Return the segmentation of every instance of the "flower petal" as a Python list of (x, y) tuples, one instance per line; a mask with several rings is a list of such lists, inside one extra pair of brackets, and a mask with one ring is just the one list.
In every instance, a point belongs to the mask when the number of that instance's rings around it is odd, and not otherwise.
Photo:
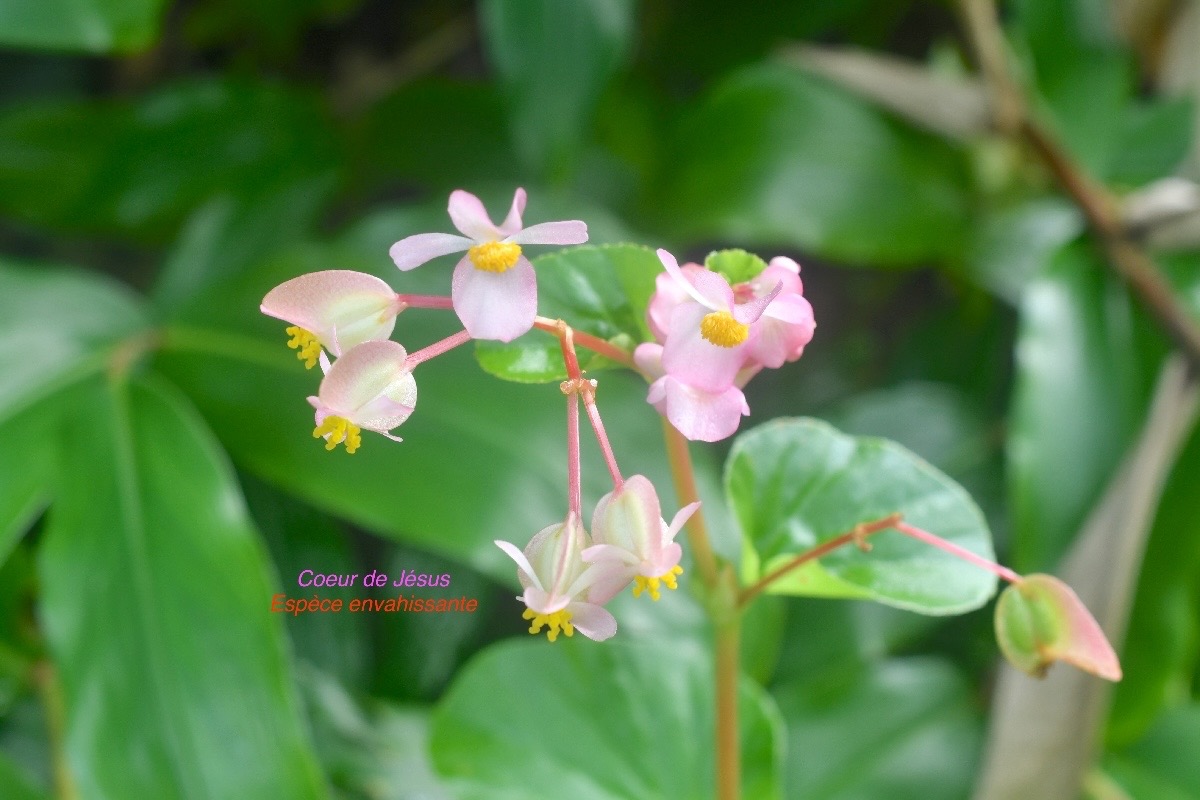
[(650, 342), (641, 344), (636, 347), (633, 354), (634, 361), (637, 367), (653, 379), (661, 378), (665, 372), (662, 366), (662, 345)]
[(695, 501), (680, 509), (673, 518), (669, 526), (664, 529), (663, 536), (663, 540), (664, 544), (672, 542), (678, 533), (692, 516), (701, 506), (701, 501)]
[(664, 345), (662, 363), (667, 373), (686, 384), (708, 392), (722, 392), (731, 386), (745, 359), (746, 343), (732, 347), (722, 347), (705, 340), (701, 333), (701, 322), (708, 312), (705, 307), (693, 304), (678, 307), (672, 316), (670, 329)]
[(477, 269), (466, 257), (460, 261), (453, 274), (452, 287), (453, 306), (468, 333), (475, 339), (488, 339), (508, 342), (524, 334), (532, 328), (537, 311), (537, 294), (536, 277), (533, 265), (522, 255), (513, 267), (501, 274)]
[(363, 342), (345, 353), (331, 366), (329, 372), (321, 382), (318, 394), (321, 405), (338, 415), (360, 425), (360, 411), (385, 394), (409, 371), (405, 365), (406, 353), (402, 345), (390, 340)]
[(731, 310), (734, 305), (734, 293), (724, 277), (707, 269), (689, 271), (685, 274), (680, 268), (674, 256), (663, 248), (656, 251), (665, 269), (677, 283), (682, 288), (696, 301), (710, 310)]
[(506, 236), (510, 236), (518, 232), (522, 229), (522, 217), (526, 204), (527, 197), (524, 189), (519, 187), (515, 190), (513, 201), (507, 216), (504, 221), (499, 227), (500, 232)]
[(768, 293), (742, 304), (736, 305), (733, 309), (733, 317), (744, 324), (750, 324), (757, 321), (763, 314), (772, 301), (779, 295), (783, 288), (782, 282), (775, 285)]
[(749, 414), (749, 408), (740, 389), (733, 387), (719, 393), (710, 393), (692, 388), (667, 375), (652, 384), (647, 399), (678, 430), (689, 440), (713, 442), (727, 438), (736, 432), (742, 416)]
[(524, 229), (508, 237), (507, 241), (522, 245), (538, 244), (561, 245), (581, 244), (587, 241), (588, 237), (586, 222), (577, 220), (550, 222), (537, 224)]
[(519, 570), (527, 579), (528, 583), (534, 587), (542, 590), (542, 585), (531, 564), (523, 552), (515, 545), (506, 541), (498, 540), (494, 540), (494, 543), (511, 558), (516, 562)]
[(461, 233), (477, 242), (501, 240), (503, 233), (491, 221), (479, 197), (463, 190), (455, 190), (449, 195), (448, 212), (454, 225)]
[(427, 233), (409, 236), (393, 244), (389, 250), (389, 254), (397, 267), (403, 271), (408, 271), (440, 256), (465, 251), (475, 244), (474, 240), (452, 234), (436, 233)]
[(603, 641), (615, 635), (617, 628), (617, 623), (612, 614), (598, 604), (576, 602), (571, 604), (568, 608), (572, 614), (571, 623), (584, 635), (595, 641)]
[(525, 587), (522, 598), (527, 607), (539, 613), (548, 615), (565, 608), (570, 604), (571, 598), (566, 595), (555, 595), (533, 586)]
[(417, 397), (417, 386), (413, 376), (406, 372), (399, 376), (395, 382), (384, 389), (383, 393), (359, 409), (357, 424), (363, 428), (377, 432), (385, 433), (405, 422), (414, 410)]
[[(289, 322), (313, 333), (336, 355), (358, 343), (374, 339), (386, 339), (393, 331), (395, 315), (399, 309), (396, 294), (388, 284), (375, 276), (350, 270), (326, 270), (298, 276), (275, 287), (264, 298), (259, 308), (264, 314)], [(335, 328), (338, 332), (337, 338), (332, 335)]]

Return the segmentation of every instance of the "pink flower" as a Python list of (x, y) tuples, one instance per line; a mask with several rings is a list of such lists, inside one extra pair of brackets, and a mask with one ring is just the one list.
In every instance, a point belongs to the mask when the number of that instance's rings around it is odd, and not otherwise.
[(607, 563), (619, 565), (619, 569), (608, 572), (594, 586), (602, 596), (619, 592), (633, 579), (635, 597), (646, 591), (657, 601), (660, 597), (660, 583), (671, 589), (677, 588), (677, 577), (684, 571), (679, 565), (683, 549), (673, 539), (700, 505), (698, 501), (679, 510), (669, 525), (662, 519), (659, 500), (652, 484), (645, 476), (635, 475), (623, 482), (619, 488), (601, 498), (595, 509), (592, 526), (594, 545), (583, 551), (583, 560), (599, 565)]
[(315, 410), (314, 438), (325, 438), (327, 451), (344, 442), (348, 453), (354, 453), (361, 444), (360, 429), (373, 431), (396, 441), (402, 441), (389, 432), (404, 422), (414, 410), (417, 393), (416, 383), (406, 362), (407, 354), (402, 345), (389, 340), (364, 342), (345, 352), (329, 369), (321, 383), (317, 395), (307, 398)]
[(662, 346), (655, 343), (645, 343), (635, 348), (634, 357), (639, 368), (655, 380), (650, 384), (647, 401), (689, 440), (715, 442), (732, 436), (738, 428), (742, 416), (749, 415), (750, 411), (745, 397), (737, 382), (721, 392), (709, 392), (693, 387), (662, 371)]
[(671, 310), (662, 358), (665, 372), (690, 387), (712, 393), (722, 393), (732, 386), (748, 355), (748, 351), (758, 331), (753, 327), (783, 286), (778, 286), (762, 296), (738, 304), (728, 281), (721, 275), (706, 269), (691, 270), (686, 275), (669, 252), (660, 248), (658, 256), (677, 287), (684, 290), (690, 298)]
[(747, 282), (734, 285), (733, 290), (739, 303), (757, 300), (770, 294), (777, 285), (781, 289), (766, 307), (758, 324), (758, 335), (748, 348), (748, 356), (766, 367), (776, 368), (800, 358), (806, 345), (811, 341), (816, 326), (811, 305), (803, 295), (803, 287), (799, 274), (799, 265), (792, 259), (785, 257), (775, 257), (759, 275)]
[(522, 617), (531, 621), (530, 634), (537, 634), (545, 625), (549, 641), (555, 641), (561, 629), (570, 638), (576, 628), (591, 640), (602, 641), (614, 635), (617, 628), (616, 619), (601, 605), (612, 596), (601, 598), (593, 592), (593, 586), (617, 569), (611, 564), (585, 566), (580, 555), (588, 545), (587, 534), (577, 516), (570, 513), (565, 521), (548, 526), (534, 536), (523, 552), (512, 543), (498, 540), (494, 542), (518, 565), (518, 578), (525, 591), (517, 599), (522, 600), (527, 608)]
[(285, 331), (292, 337), (288, 346), (298, 350), (297, 355), (311, 369), (318, 361), (323, 348), (336, 357), (363, 342), (388, 338), (392, 333), (396, 316), (404, 307), (398, 296), (387, 283), (372, 275), (348, 270), (328, 270), (298, 276), (272, 289), (264, 298), (260, 308), (263, 314), (292, 323)]
[(510, 341), (527, 332), (533, 325), (537, 309), (537, 287), (533, 266), (523, 254), (521, 245), (538, 244), (569, 245), (588, 241), (585, 222), (575, 220), (543, 223), (523, 229), (521, 216), (526, 202), (525, 190), (517, 188), (509, 214), (499, 226), (493, 224), (480, 200), (466, 191), (456, 190), (450, 196), (448, 211), (455, 226), (463, 235), (435, 233), (413, 235), (396, 242), (389, 251), (398, 269), (407, 271), (445, 254), (468, 251), (455, 268), (452, 281), (453, 307), (472, 338)]

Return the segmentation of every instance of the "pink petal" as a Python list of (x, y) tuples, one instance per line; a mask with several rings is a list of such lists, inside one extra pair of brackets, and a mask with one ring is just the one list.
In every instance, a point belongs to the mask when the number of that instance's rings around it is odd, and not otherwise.
[[(301, 275), (275, 287), (264, 298), (259, 310), (265, 314), (291, 323), (314, 333), (335, 355), (339, 355), (343, 345), (347, 349), (355, 344), (374, 339), (385, 339), (391, 334), (399, 305), (395, 293), (387, 283), (372, 275), (348, 270), (328, 270)], [(340, 342), (333, 335), (334, 328), (340, 331)]]
[(581, 554), (582, 559), (588, 563), (612, 562), (625, 564), (630, 566), (635, 565), (641, 561), (634, 554), (624, 548), (609, 544), (597, 544), (584, 549)]
[(800, 357), (805, 347), (812, 339), (815, 328), (811, 307), (805, 298), (791, 294), (778, 297), (772, 303), (758, 323), (758, 335), (748, 350), (749, 356), (767, 367), (777, 368), (787, 361), (793, 361)]
[(452, 296), (454, 308), (467, 331), (474, 339), (487, 339), (508, 342), (522, 335), (532, 328), (537, 311), (537, 294), (536, 277), (533, 265), (522, 255), (513, 267), (501, 274), (476, 269), (468, 258), (461, 259), (454, 272), (452, 282)]
[(769, 262), (768, 267), (749, 282), (758, 294), (764, 292), (776, 283), (782, 282), (784, 286), (784, 293), (803, 294), (803, 285), (799, 275), (801, 267), (793, 260), (786, 257), (776, 257)]
[(664, 545), (669, 542), (673, 541), (675, 537), (687, 522), (700, 507), (701, 505), (700, 501), (696, 501), (680, 509), (673, 518), (669, 526), (664, 529), (663, 538)]
[(448, 212), (454, 225), (461, 233), (477, 242), (499, 240), (504, 234), (492, 223), (481, 201), (474, 195), (463, 190), (456, 190), (451, 193), (448, 206)]
[(663, 248), (656, 251), (661, 263), (674, 280), (697, 302), (711, 310), (731, 310), (734, 305), (734, 295), (732, 289), (723, 276), (706, 269), (690, 271), (686, 274), (680, 269), (674, 256)]
[(519, 570), (527, 580), (522, 583), (528, 583), (537, 588), (542, 590), (542, 585), (531, 564), (522, 551), (513, 544), (502, 540), (494, 540), (494, 543), (511, 558), (516, 562)]
[(778, 283), (766, 294), (742, 304), (737, 305), (731, 310), (735, 319), (744, 324), (750, 324), (758, 320), (772, 301), (776, 299), (783, 287), (783, 283)]
[(567, 595), (555, 595), (532, 585), (525, 589), (522, 598), (527, 607), (538, 613), (549, 615), (565, 608), (570, 604), (571, 598)]
[(523, 245), (538, 244), (565, 245), (580, 244), (586, 242), (588, 237), (586, 223), (576, 220), (567, 221), (549, 222), (537, 224), (524, 229), (508, 237), (507, 241)]
[(690, 304), (678, 308), (673, 315), (669, 332), (664, 344), (663, 365), (668, 374), (693, 387), (709, 392), (722, 392), (731, 386), (745, 359), (746, 343), (731, 347), (722, 347), (705, 340), (700, 331), (701, 320), (710, 312), (702, 306)]
[(660, 551), (662, 523), (660, 503), (654, 488), (648, 479), (640, 475), (634, 475), (625, 481), (620, 489), (609, 493), (602, 497), (595, 508), (592, 524), (592, 537), (597, 543), (610, 544), (629, 551), (637, 556), (639, 561), (652, 557)]
[(526, 204), (526, 191), (522, 188), (517, 188), (515, 192), (511, 207), (504, 221), (499, 227), (500, 232), (506, 236), (510, 236), (518, 232), (522, 229), (522, 217)]
[(601, 606), (590, 603), (573, 603), (568, 607), (572, 614), (571, 622), (582, 634), (595, 641), (603, 641), (615, 635), (617, 628), (617, 623), (613, 615)]
[(665, 373), (662, 364), (662, 345), (655, 343), (643, 343), (636, 347), (633, 355), (635, 363), (640, 370), (652, 379), (661, 378)]
[(682, 557), (682, 548), (678, 543), (669, 542), (642, 566), (641, 574), (646, 577), (659, 577), (669, 572), (678, 565)]
[(465, 251), (475, 244), (474, 240), (451, 234), (435, 233), (428, 233), (409, 236), (393, 244), (389, 250), (389, 254), (397, 267), (403, 271), (408, 271), (433, 259), (448, 254)]
[(414, 410), (417, 397), (417, 389), (414, 377), (406, 372), (390, 385), (382, 394), (366, 404), (358, 410), (356, 423), (365, 429), (385, 433), (405, 422)]
[(685, 264), (679, 270), (684, 276), (682, 283), (669, 272), (660, 273), (655, 277), (656, 288), (647, 307), (647, 321), (654, 336), (658, 339), (665, 339), (672, 313), (679, 306), (692, 300), (687, 287), (690, 283), (689, 275), (704, 268), (694, 264)]
[(734, 386), (721, 393), (708, 393), (686, 386), (668, 375), (651, 384), (647, 400), (679, 430), (688, 440), (714, 442), (727, 438), (735, 433), (742, 417), (750, 413), (743, 393)]
[(381, 396), (387, 395), (408, 372), (405, 366), (406, 352), (400, 344), (390, 340), (364, 342), (349, 350), (336, 361), (322, 381), (318, 394), (320, 403), (332, 412), (359, 425), (359, 412)]

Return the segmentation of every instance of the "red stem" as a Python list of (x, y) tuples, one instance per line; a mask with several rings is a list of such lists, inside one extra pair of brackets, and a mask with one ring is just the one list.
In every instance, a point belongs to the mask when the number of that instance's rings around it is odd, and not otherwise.
[(397, 301), (405, 306), (414, 308), (437, 309), (453, 309), (453, 303), (450, 297), (431, 295), (401, 294), (397, 294)]
[(464, 330), (408, 355), (405, 364), (410, 370), (418, 365), (471, 340), (471, 335)]
[(581, 478), (580, 445), (578, 403), (578, 393), (572, 392), (568, 398), (568, 434), (567, 438), (568, 448), (568, 483), (569, 509), (578, 519), (582, 519)]
[(897, 530), (986, 570), (1011, 583), (1020, 582), (1021, 576), (1013, 570), (990, 561), (972, 552), (928, 532), (899, 520), (894, 526)]
[(615, 456), (608, 438), (595, 401), (594, 387), (589, 383), (583, 387), (585, 408), (614, 484), (614, 490), (619, 490), (623, 484), (623, 479), (616, 461)]

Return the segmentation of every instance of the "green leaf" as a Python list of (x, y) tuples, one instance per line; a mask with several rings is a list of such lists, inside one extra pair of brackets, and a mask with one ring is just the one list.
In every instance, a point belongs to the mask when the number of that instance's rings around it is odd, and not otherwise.
[(958, 253), (967, 230), (968, 182), (963, 152), (890, 118), (859, 99), (804, 73), (777, 64), (747, 68), (721, 83), (679, 130), (675, 148), (678, 160), (663, 205), (663, 219), (685, 235), (699, 239), (727, 238), (748, 244), (799, 247), (826, 258), (892, 267)]
[(1084, 224), (1078, 209), (1065, 199), (1058, 197), (1039, 197), (985, 214), (973, 231), (966, 255), (967, 267), (974, 279), (991, 291), (1014, 305), (1018, 305), (1026, 286), (1040, 275), (1053, 255), (1083, 232)]
[[(910, 452), (887, 440), (845, 436), (823, 422), (809, 419), (781, 419), (759, 426), (737, 438), (725, 467), (726, 492), (745, 536), (742, 581), (751, 583), (802, 552), (853, 529), (857, 525), (900, 512), (909, 524), (929, 531), (990, 560), (994, 558), (988, 528), (979, 509), (960, 486)], [(982, 606), (995, 591), (996, 576), (897, 532), (887, 531), (871, 537), (872, 550), (865, 554), (852, 545), (834, 551), (773, 583), (768, 591), (803, 595), (868, 598), (901, 608), (934, 615), (961, 613)]]
[(302, 181), (334, 181), (340, 169), (339, 155), (329, 120), (315, 96), (265, 83), (199, 80), (169, 86), (132, 104), (124, 101), (52, 101), (19, 106), (0, 115), (0, 210), (28, 223), (73, 231), (96, 231), (153, 240), (168, 239), (181, 220), (198, 206), (221, 194), (273, 203), (276, 192)]
[(1030, 284), (1023, 298), (1016, 350), (1016, 379), (1009, 423), (1008, 460), (1015, 557), (1020, 571), (1051, 570), (1072, 539), (1117, 464), (1141, 419), (1147, 382), (1136, 344), (1133, 312), (1128, 294), (1084, 246), (1077, 246), (1060, 251), (1043, 276)]
[(1196, 786), (1200, 786), (1200, 762), (1194, 756), (1200, 749), (1200, 706), (1194, 703), (1166, 712), (1143, 738), (1132, 746), (1105, 759), (1105, 765), (1133, 797), (1160, 800), (1188, 800), (1195, 797)]
[(728, 249), (711, 252), (705, 259), (704, 266), (708, 269), (719, 273), (725, 277), (731, 285), (749, 281), (760, 274), (767, 267), (767, 263), (760, 257), (741, 249)]
[(480, 22), (486, 52), (509, 99), (509, 121), (516, 144), (526, 164), (548, 175), (562, 177), (575, 162), (600, 93), (629, 54), (634, 36), (634, 0), (581, 0), (567, 4), (549, 0), (525, 0), (515, 3), (502, 0), (484, 0), (480, 6)]
[[(579, 637), (550, 644), (542, 640), (508, 641), (486, 649), (460, 674), (434, 713), (432, 742), (435, 765), (442, 774), (455, 779), (463, 798), (545, 800), (623, 800), (634, 797), (691, 800), (714, 796), (713, 752), (714, 734), (711, 655), (696, 646), (660, 646), (648, 642), (595, 644)], [(768, 696), (749, 681), (742, 681), (740, 693), (743, 790), (748, 798), (781, 798), (778, 716)]]
[(45, 790), (40, 788), (15, 764), (4, 754), (0, 752), (0, 795), (9, 800), (50, 800), (51, 795)]
[(82, 796), (179, 798), (269, 796), (284, 798), (324, 798), (325, 791), (296, 706), (279, 620), (267, 611), (275, 588), (228, 465), (191, 407), (159, 383), (96, 385), (89, 415), (75, 415), (66, 437), (58, 496), (40, 551), (41, 618), (65, 696), (65, 744), (72, 773)]
[(924, 658), (887, 661), (866, 669), (839, 670), (820, 681), (799, 681), (774, 692), (787, 725), (788, 745), (787, 797), (797, 800), (847, 800), (863, 798), (886, 798), (890, 800), (954, 800), (969, 796), (983, 733), (970, 689), (960, 673), (945, 661)]
[(0, 43), (9, 46), (99, 53), (139, 51), (149, 47), (157, 37), (163, 0), (16, 0), (0, 4)]
[(1193, 117), (1194, 101), (1185, 97), (1129, 106), (1123, 117), (1120, 141), (1105, 172), (1105, 176), (1109, 181), (1136, 187), (1172, 174), (1187, 155), (1193, 136)]
[[(609, 340), (620, 338), (617, 345), (630, 351), (636, 343), (650, 338), (645, 312), (654, 289), (655, 277), (664, 270), (653, 250), (637, 245), (574, 246), (533, 259), (538, 272), (539, 315), (565, 320), (578, 330)], [(527, 383), (564, 381), (567, 376), (557, 340), (544, 332), (533, 331), (511, 343), (478, 342), (475, 350), (480, 364), (490, 374), (508, 380)], [(578, 348), (583, 369), (598, 369), (612, 363), (594, 357), (585, 348)]]

